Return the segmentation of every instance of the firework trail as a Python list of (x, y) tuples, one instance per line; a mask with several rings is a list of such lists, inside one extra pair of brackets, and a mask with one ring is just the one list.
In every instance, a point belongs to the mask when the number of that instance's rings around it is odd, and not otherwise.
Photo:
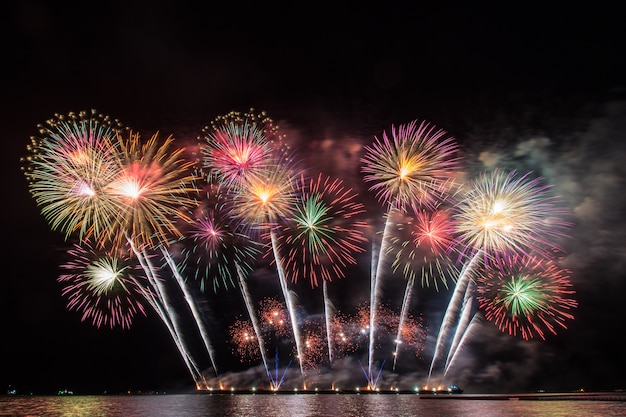
[(331, 304), (328, 298), (327, 285), (334, 278), (345, 278), (345, 267), (357, 264), (354, 254), (366, 250), (360, 245), (367, 241), (363, 231), (367, 226), (365, 222), (357, 220), (357, 216), (365, 211), (362, 203), (356, 201), (357, 195), (350, 189), (344, 187), (342, 181), (319, 174), (316, 178), (305, 178), (303, 174), (294, 184), (297, 201), (292, 218), (280, 229), (278, 251), (284, 260), (285, 271), (295, 284), (302, 278), (309, 278), (311, 287), (316, 288), (322, 280), (326, 322), (326, 330), (329, 360), (332, 364), (332, 343), (330, 331), (330, 323), (332, 311)]
[(258, 348), (271, 386), (275, 386), (275, 382), (272, 378), (272, 375), (269, 370), (268, 361), (266, 355), (265, 341), (264, 340), (258, 319), (253, 307), (251, 298), (244, 275), (240, 270), (240, 266), (237, 266), (238, 270), (238, 275), (240, 288), (248, 314), (252, 323), (253, 330), (258, 344)]
[[(157, 275), (156, 271), (145, 251), (150, 248), (159, 248), (171, 268), (175, 279), (194, 318), (196, 326), (200, 331), (215, 371), (217, 372), (212, 347), (205, 332), (194, 301), (167, 250), (171, 241), (184, 237), (176, 223), (192, 221), (184, 210), (196, 206), (196, 201), (192, 196), (196, 191), (195, 185), (196, 178), (192, 171), (193, 162), (183, 159), (185, 148), (177, 148), (170, 152), (174, 139), (170, 135), (162, 142), (156, 133), (144, 143), (138, 133), (131, 131), (127, 138), (119, 137), (123, 165), (118, 179), (113, 182), (113, 192), (127, 208), (125, 216), (120, 219), (121, 232), (118, 236), (125, 236), (137, 256), (142, 256), (147, 267), (146, 273), (179, 337), (179, 344), (185, 345), (177, 314), (173, 310), (169, 297), (162, 281)], [(196, 379), (196, 385), (206, 387), (206, 381)]]
[(178, 266), (170, 254), (165, 248), (161, 247), (161, 250), (163, 257), (173, 273), (177, 283), (183, 294), (186, 303), (192, 314), (194, 321), (199, 332), (210, 360), (216, 376), (218, 373), (215, 356), (215, 352), (207, 330), (203, 323), (203, 320), (199, 311), (195, 300), (192, 294), (189, 290), (182, 275), (180, 274)]
[(323, 288), (324, 310), (325, 325), (327, 341), (327, 347), (329, 363), (332, 368), (333, 361), (333, 350), (332, 321), (335, 309), (328, 295), (328, 285), (326, 281), (323, 281)]
[(275, 232), (271, 232), (271, 239), (274, 257), (277, 261), (276, 264), (278, 272), (279, 280), (289, 315), (296, 347), (297, 352), (297, 356), (299, 360), (301, 374), (304, 379), (304, 365), (301, 359), (303, 356), (303, 352), (301, 344), (301, 340), (300, 331), (295, 313), (295, 309), (293, 303), (292, 294), (288, 287), (280, 256), (276, 249), (277, 245)]
[[(237, 231), (229, 215), (228, 203), (229, 194), (226, 188), (216, 183), (213, 176), (206, 177), (201, 170), (196, 172), (196, 176), (207, 180), (197, 198), (198, 204), (187, 211), (187, 217), (192, 218), (191, 222), (182, 222), (180, 229), (185, 237), (174, 244), (182, 246), (180, 251), (184, 258), (180, 269), (169, 252), (162, 248), (164, 259), (171, 268), (192, 313), (215, 372), (217, 373), (215, 354), (208, 332), (195, 302), (180, 271), (191, 268), (193, 277), (199, 282), (201, 292), (205, 291), (207, 281), (211, 281), (214, 292), (221, 287), (227, 288), (234, 285), (234, 275), (241, 289), (247, 292), (245, 278), (253, 269), (252, 260), (261, 253), (257, 243), (242, 233)], [(254, 312), (248, 308), (249, 314), (254, 324)], [(247, 307), (250, 307), (245, 293), (242, 292)]]
[[(235, 275), (259, 343), (259, 349), (271, 384), (274, 384), (269, 368), (262, 335), (245, 278), (251, 270), (249, 260), (255, 257), (256, 241), (250, 239), (247, 233), (236, 231), (229, 225), (238, 214), (230, 212), (228, 217), (221, 214), (231, 210), (233, 206), (228, 207), (228, 200), (232, 200), (232, 193), (247, 192), (247, 188), (251, 182), (262, 181), (270, 165), (276, 147), (280, 148), (280, 135), (271, 118), (264, 112), (257, 114), (251, 109), (248, 113), (231, 112), (215, 118), (210, 125), (203, 128), (203, 136), (199, 137), (202, 160), (202, 168), (207, 169), (210, 189), (218, 190), (212, 195), (213, 203), (207, 214), (203, 215), (201, 233), (195, 236), (193, 240), (199, 240), (210, 261), (206, 264), (205, 273), (212, 273), (214, 289), (222, 281), (225, 287), (232, 282), (232, 276)], [(253, 242), (247, 250), (245, 245), (234, 244), (234, 237), (243, 242)], [(204, 290), (204, 278), (201, 278), (201, 289)], [(253, 217), (251, 221), (261, 221), (260, 217)], [(222, 199), (222, 195), (228, 195), (228, 199)], [(252, 216), (259, 216), (258, 211)]]
[(462, 336), (464, 337), (469, 324), (475, 313), (474, 304), (474, 294), (476, 286), (475, 280), (470, 280), (466, 289), (464, 298), (459, 315), (458, 323), (455, 330), (451, 345), (449, 349), (444, 367), (444, 375), (456, 353), (457, 349), (460, 344)]
[(80, 245), (76, 244), (67, 252), (71, 259), (60, 267), (68, 272), (59, 276), (58, 281), (64, 284), (62, 295), (68, 298), (68, 310), (82, 311), (82, 322), (90, 318), (94, 326), (108, 325), (112, 328), (119, 325), (123, 328), (129, 329), (135, 315), (139, 312), (145, 316), (146, 314), (140, 299), (146, 301), (154, 310), (165, 324), (189, 371), (196, 382), (200, 380), (200, 371), (186, 347), (181, 343), (179, 335), (170, 320), (165, 308), (144, 281), (146, 279), (133, 272), (141, 270), (125, 252), (120, 250), (115, 251), (94, 247), (89, 240), (83, 240)]
[(460, 311), (462, 301), (465, 297), (465, 293), (469, 283), (470, 271), (482, 256), (482, 251), (477, 251), (470, 261), (463, 266), (457, 282), (455, 286), (454, 291), (444, 315), (441, 326), (438, 333), (434, 353), (429, 370), (428, 377), (428, 381), (427, 385), (430, 385), (430, 379), (435, 365), (438, 361), (442, 352), (446, 345), (448, 340), (448, 333), (457, 321), (457, 316)]
[(131, 247), (134, 254), (137, 258), (146, 275), (146, 276), (155, 295), (153, 299), (153, 306), (168, 329), (178, 348), (181, 355), (185, 361), (192, 377), (198, 389), (208, 387), (207, 383), (185, 342), (177, 319), (178, 317), (172, 308), (167, 295), (162, 280), (158, 275), (155, 268), (147, 254), (136, 247), (132, 239), (128, 238), (128, 243)]
[(476, 333), (481, 329), (482, 321), (480, 315), (472, 315), (471, 320), (464, 330), (461, 335), (458, 343), (452, 355), (448, 359), (439, 385), (443, 386), (446, 377), (449, 371), (453, 366), (457, 357), (457, 353), (464, 345), (467, 340), (471, 338), (472, 335)]
[[(452, 137), (446, 137), (446, 132), (425, 122), (412, 121), (408, 124), (391, 128), (391, 139), (385, 131), (381, 140), (376, 137), (372, 146), (365, 146), (365, 154), (361, 159), (364, 181), (373, 183), (369, 189), (387, 209), (385, 224), (381, 240), (380, 255), (386, 254), (388, 242), (387, 235), (391, 226), (390, 216), (395, 212), (404, 213), (409, 206), (416, 210), (420, 207), (431, 207), (446, 193), (459, 160), (456, 156), (458, 146)], [(368, 372), (373, 381), (372, 368), (374, 357), (374, 342), (377, 320), (376, 315), (381, 279), (383, 260), (379, 257), (372, 280), (372, 307), (370, 311), (370, 343)]]
[[(265, 298), (260, 301), (258, 310), (265, 329), (265, 333), (270, 333), (274, 336), (276, 344), (280, 343), (281, 338), (288, 337), (293, 333), (290, 330), (290, 316), (285, 305), (273, 298)], [(279, 374), (279, 349), (276, 345), (275, 353), (275, 372), (273, 376), (268, 370), (268, 376), (270, 380), (270, 385), (274, 390), (278, 390), (283, 383), (285, 375), (293, 360), (290, 360), (281, 377)]]
[(396, 337), (396, 349), (394, 353), (394, 359), (392, 369), (395, 371), (400, 346), (403, 340), (402, 337), (406, 316), (407, 318), (410, 303), (409, 300), (411, 299), (413, 286), (413, 280), (409, 280), (412, 282), (409, 285), (408, 282), (402, 304), (399, 322)]
[(549, 194), (551, 186), (543, 185), (542, 177), (532, 178), (530, 173), (520, 176), (514, 171), (507, 173), (497, 170), (488, 173), (484, 173), (470, 183), (464, 195), (454, 207), (454, 215), (458, 236), (457, 241), (462, 255), (470, 257), (470, 262), (462, 271), (444, 317), (429, 373), (429, 379), (434, 366), (439, 357), (439, 351), (444, 348), (445, 338), (449, 329), (457, 321), (451, 316), (460, 312), (460, 303), (466, 298), (460, 295), (473, 287), (468, 285), (471, 275), (471, 271), (478, 263), (478, 258), (481, 257), (483, 266), (489, 263), (489, 259), (498, 259), (515, 253), (526, 254), (534, 253), (548, 258), (556, 251), (560, 250), (558, 239), (565, 237), (564, 231), (570, 225), (561, 219), (567, 214), (557, 203), (559, 199)]
[[(301, 340), (292, 294), (288, 287), (282, 259), (278, 250), (278, 224), (286, 218), (292, 215), (295, 205), (294, 183), (295, 179), (295, 166), (288, 155), (282, 154), (273, 159), (258, 175), (248, 177), (233, 198), (233, 216), (247, 225), (252, 230), (256, 229), (266, 239), (268, 234), (273, 262), (276, 266), (280, 285), (290, 318), (298, 356), (302, 356)], [(302, 363), (300, 363), (301, 374), (304, 378), (304, 371)]]

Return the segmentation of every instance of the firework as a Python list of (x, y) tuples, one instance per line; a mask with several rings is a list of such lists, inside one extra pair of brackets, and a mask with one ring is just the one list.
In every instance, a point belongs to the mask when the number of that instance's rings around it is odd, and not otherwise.
[[(458, 168), (459, 160), (457, 156), (458, 146), (454, 139), (443, 130), (424, 122), (418, 125), (416, 120), (404, 125), (392, 126), (391, 138), (384, 131), (382, 139), (375, 138), (373, 145), (365, 147), (365, 154), (361, 159), (364, 181), (372, 184), (369, 188), (387, 208), (386, 219), (379, 252), (384, 255), (388, 252), (388, 235), (391, 225), (390, 218), (397, 213), (404, 213), (409, 206), (415, 211), (423, 207), (432, 207), (438, 202), (442, 200), (451, 188), (455, 172)], [(376, 313), (381, 284), (381, 275), (384, 258), (379, 257), (371, 281), (370, 340), (368, 372), (371, 384), (374, 377), (372, 368), (375, 350), (374, 342), (377, 318)]]
[(243, 273), (246, 278), (253, 270), (253, 262), (261, 256), (261, 244), (237, 228), (230, 214), (229, 203), (232, 196), (228, 189), (218, 182), (210, 181), (205, 185), (199, 197), (198, 205), (189, 209), (188, 216), (192, 222), (185, 222), (180, 226), (184, 237), (179, 243), (183, 246), (181, 250), (187, 266), (193, 270), (192, 275), (199, 282), (201, 291), (205, 292), (207, 281), (215, 292), (220, 288), (228, 289), (235, 286), (237, 274)]
[(302, 336), (303, 341), (302, 348), (303, 357), (299, 358), (305, 367), (312, 368), (318, 367), (324, 356), (326, 341), (323, 327), (320, 323), (310, 320), (306, 320), (303, 325)]
[(558, 205), (557, 198), (549, 194), (550, 186), (542, 184), (543, 178), (531, 178), (530, 173), (520, 176), (514, 171), (507, 173), (496, 170), (490, 173), (484, 173), (470, 183), (465, 195), (455, 206), (455, 220), (459, 237), (458, 242), (466, 251), (481, 250), (486, 254), (498, 256), (511, 252), (548, 254), (558, 246), (558, 238), (563, 237), (568, 224), (562, 220), (567, 213)]
[(527, 256), (531, 253), (550, 258), (554, 252), (559, 250), (558, 240), (563, 237), (569, 224), (563, 220), (566, 214), (565, 210), (559, 206), (557, 197), (549, 195), (550, 185), (544, 185), (542, 177), (532, 178), (530, 173), (520, 176), (514, 171), (507, 173), (497, 170), (488, 173), (484, 173), (470, 183), (464, 195), (454, 207), (454, 214), (458, 235), (457, 241), (462, 255), (468, 255), (469, 260), (464, 267), (444, 316), (430, 370), (430, 376), (445, 344), (448, 331), (455, 322), (454, 316), (458, 314), (462, 319), (455, 330), (454, 341), (447, 356), (449, 364), (471, 320), (469, 309), (475, 286), (469, 282), (481, 258), (485, 267), (491, 262), (501, 262), (500, 258), (523, 255)]
[(170, 150), (174, 140), (171, 135), (161, 142), (157, 133), (143, 143), (139, 134), (131, 131), (127, 138), (119, 138), (122, 154), (123, 166), (117, 178), (110, 186), (111, 191), (119, 200), (125, 210), (120, 222), (121, 237), (132, 239), (135, 245), (140, 249), (145, 246), (163, 245), (167, 246), (172, 237), (179, 238), (183, 236), (175, 223), (177, 219), (190, 220), (180, 208), (196, 206), (196, 202), (189, 195), (196, 191), (193, 186), (195, 179), (191, 169), (193, 165), (193, 161), (186, 161), (182, 156), (185, 148)]
[(255, 332), (252, 325), (249, 321), (237, 320), (229, 327), (229, 332), (231, 336), (231, 342), (235, 347), (235, 353), (239, 356), (241, 360), (251, 363), (259, 359), (259, 355), (258, 342), (255, 336)]
[(324, 177), (320, 173), (317, 178), (306, 179), (303, 175), (295, 184), (295, 192), (297, 196), (297, 203), (294, 214), (288, 223), (280, 229), (278, 251), (283, 256), (285, 269), (292, 282), (297, 282), (304, 277), (308, 278), (312, 287), (317, 287), (320, 281), (330, 281), (334, 278), (343, 278), (345, 274), (344, 270), (347, 266), (357, 264), (353, 254), (363, 252), (362, 243), (367, 242), (363, 232), (367, 224), (356, 219), (357, 215), (364, 212), (364, 205), (356, 200), (357, 195), (350, 189), (344, 188), (342, 180)]
[(516, 254), (516, 255), (490, 262), (482, 273), (477, 274), (477, 297), (480, 308), (484, 311), (486, 319), (495, 323), (501, 331), (514, 335), (518, 334), (526, 340), (537, 336), (544, 340), (546, 331), (556, 335), (557, 328), (566, 328), (566, 321), (573, 319), (572, 311), (577, 307), (577, 301), (572, 298), (574, 291), (569, 279), (569, 271), (561, 268), (553, 260)]
[(58, 280), (63, 286), (62, 294), (67, 300), (67, 306), (70, 311), (82, 312), (81, 321), (91, 320), (92, 324), (97, 327), (106, 326), (113, 328), (117, 326), (129, 329), (136, 315), (146, 315), (143, 304), (151, 294), (138, 283), (146, 279), (140, 276), (140, 271), (128, 256), (123, 254), (94, 248), (90, 241), (84, 240), (81, 245), (76, 244), (67, 251), (70, 260), (60, 267), (66, 272), (60, 275)]
[(280, 302), (273, 298), (264, 298), (259, 303), (259, 316), (263, 326), (268, 331), (280, 336), (289, 336), (289, 328), (290, 324), (289, 315), (283, 303)]
[(356, 352), (359, 347), (359, 342), (362, 337), (361, 328), (352, 320), (346, 315), (340, 312), (335, 312), (330, 321), (330, 333), (332, 341), (333, 351), (335, 357), (342, 357), (352, 353)]
[(37, 125), (42, 137), (31, 137), (31, 143), (27, 148), (30, 155), (22, 159), (24, 173), (29, 183), (29, 191), (41, 209), (42, 214), (53, 230), (63, 231), (66, 238), (77, 232), (79, 239), (94, 237), (98, 241), (109, 239), (119, 215), (125, 212), (109, 192), (109, 186), (119, 173), (120, 166), (119, 151), (116, 140), (118, 133), (123, 129), (120, 122), (98, 113), (93, 109), (91, 112), (70, 113), (66, 116), (57, 114), (55, 118), (48, 120), (43, 124)]
[(394, 272), (399, 270), (408, 281), (412, 282), (419, 277), (422, 287), (430, 287), (431, 281), (437, 291), (439, 281), (448, 289), (448, 280), (455, 281), (459, 271), (450, 256), (454, 249), (455, 227), (454, 223), (447, 211), (439, 208), (435, 210), (422, 209), (417, 212), (414, 217), (410, 217), (397, 224), (397, 230), (392, 235), (390, 241), (389, 252), (395, 252), (395, 257), (392, 266)]
[(408, 351), (413, 353), (416, 357), (420, 358), (423, 351), (424, 351), (425, 347), (427, 333), (424, 326), (422, 317), (415, 317), (409, 313), (404, 319), (402, 324), (400, 327), (399, 337), (395, 341), (399, 348), (400, 349), (396, 349), (394, 360), (397, 358), (399, 351)]
[(226, 186), (239, 187), (258, 176), (265, 171), (277, 145), (281, 138), (278, 132), (278, 126), (274, 125), (272, 120), (264, 111), (257, 115), (252, 108), (248, 113), (231, 112), (212, 121), (211, 125), (203, 128), (204, 136), (200, 138), (202, 144), (201, 149), (203, 158), (202, 165), (208, 169), (209, 175), (215, 174)]
[[(326, 342), (332, 367), (334, 349), (337, 357), (368, 352), (369, 368), (363, 370), (370, 389), (376, 389), (387, 359), (382, 358), (373, 370), (376, 349), (394, 357), (394, 372), (399, 355), (410, 352), (420, 360), (427, 335), (421, 316), (410, 314), (414, 282), (419, 279), (423, 287), (454, 285), (454, 293), (447, 308), (428, 375), (448, 340), (447, 331), (456, 325), (444, 368), (446, 373), (465, 340), (477, 333), (480, 320), (493, 323), (503, 332), (526, 339), (541, 338), (565, 328), (577, 306), (567, 272), (559, 268), (553, 255), (568, 224), (561, 220), (565, 214), (540, 178), (496, 171), (484, 174), (462, 188), (463, 194), (452, 192), (459, 161), (455, 140), (426, 122), (401, 125), (364, 148), (361, 171), (370, 190), (385, 208), (382, 238), (372, 243), (369, 302), (359, 305), (354, 316), (336, 311), (327, 294), (328, 282), (345, 277), (347, 268), (356, 264), (356, 254), (364, 252), (366, 224), (358, 219), (366, 211), (357, 194), (340, 180), (321, 175), (311, 176), (297, 167), (274, 123), (265, 112), (231, 113), (218, 117), (202, 131), (197, 171), (170, 137), (153, 136), (147, 141), (115, 120), (94, 111), (58, 115), (39, 126), (40, 137), (31, 138), (28, 156), (21, 161), (30, 191), (50, 227), (82, 242), (67, 252), (70, 257), (58, 279), (69, 309), (96, 326), (129, 328), (148, 302), (166, 325), (199, 389), (209, 388), (184, 340), (189, 331), (180, 324), (177, 308), (185, 304), (169, 297), (182, 296), (193, 314), (216, 372), (214, 351), (189, 283), (198, 283), (201, 292), (240, 286), (250, 320), (236, 320), (230, 328), (230, 344), (243, 363), (262, 359), (272, 389), (279, 389), (291, 362), (297, 358), (304, 381), (304, 370), (321, 366)], [(262, 299), (256, 314), (246, 280), (263, 257), (276, 267), (284, 300)], [(287, 285), (302, 283), (323, 289), (325, 322), (296, 315), (295, 294)], [(384, 265), (407, 280), (400, 314), (379, 303)], [(276, 373), (270, 373), (264, 336), (276, 351)], [(292, 356), (280, 379), (278, 350)], [(451, 255), (465, 263), (460, 271)], [(179, 288), (170, 285), (171, 274)], [(153, 263), (161, 255), (162, 265)]]
[(394, 206), (403, 210), (408, 206), (417, 207), (431, 205), (437, 201), (441, 195), (447, 191), (451, 178), (458, 167), (459, 159), (456, 155), (458, 146), (452, 137), (447, 137), (447, 132), (425, 122), (418, 125), (416, 120), (391, 130), (391, 139), (384, 131), (382, 140), (377, 138), (371, 146), (365, 146), (366, 154), (361, 158), (364, 181), (373, 183), (369, 188), (385, 206)]
[(263, 172), (254, 177), (249, 179), (233, 197), (233, 210), (232, 214), (237, 220), (249, 225), (250, 228), (260, 231), (274, 228), (277, 222), (292, 215), (296, 201), (294, 186), (296, 176), (293, 164), (287, 159), (280, 158), (275, 160)]

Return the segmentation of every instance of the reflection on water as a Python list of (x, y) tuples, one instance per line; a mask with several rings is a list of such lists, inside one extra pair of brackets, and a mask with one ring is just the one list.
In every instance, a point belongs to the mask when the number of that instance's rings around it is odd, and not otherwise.
[(43, 416), (48, 417), (144, 417), (257, 416), (295, 417), (300, 416), (377, 416), (462, 417), (544, 417), (587, 417), (592, 416), (605, 417), (626, 415), (626, 401), (524, 401), (496, 400), (464, 400), (452, 399), (432, 400), (420, 399), (418, 395), (276, 395), (183, 394), (177, 395), (91, 396), (0, 396), (0, 416), (23, 417)]

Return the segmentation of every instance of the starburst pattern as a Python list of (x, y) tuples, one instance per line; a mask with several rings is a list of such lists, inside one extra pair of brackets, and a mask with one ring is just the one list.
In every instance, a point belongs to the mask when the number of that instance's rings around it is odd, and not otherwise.
[(367, 224), (356, 217), (364, 211), (364, 206), (356, 199), (357, 195), (350, 189), (344, 187), (341, 180), (320, 175), (315, 178), (308, 179), (303, 176), (295, 183), (295, 193), (297, 197), (295, 213), (280, 230), (279, 249), (285, 260), (285, 269), (293, 282), (297, 282), (302, 278), (309, 278), (312, 287), (317, 287), (320, 280), (330, 281), (334, 278), (344, 278), (346, 266), (356, 264), (355, 253), (360, 253), (364, 251), (363, 245), (367, 240), (364, 234)]
[(477, 273), (476, 279), (479, 285), (477, 289), (479, 306), (484, 310), (486, 318), (496, 324), (499, 329), (512, 335), (521, 335), (525, 340), (537, 336), (544, 340), (546, 331), (556, 334), (558, 328), (566, 328), (566, 322), (573, 319), (572, 311), (577, 307), (577, 302), (573, 297), (574, 292), (569, 277), (569, 271), (559, 267), (555, 261), (543, 258), (516, 254), (516, 255), (491, 261), (483, 272)]
[(443, 130), (424, 122), (418, 125), (417, 121), (391, 128), (391, 139), (385, 131), (381, 139), (376, 138), (373, 144), (365, 147), (365, 155), (361, 158), (364, 181), (371, 183), (370, 189), (384, 205), (397, 207), (403, 211), (409, 206), (415, 208), (432, 205), (446, 192), (458, 167), (459, 160), (457, 156), (458, 146), (454, 139)]
[(569, 224), (563, 221), (566, 212), (558, 203), (557, 197), (551, 195), (549, 186), (543, 184), (542, 177), (532, 178), (530, 173), (520, 176), (514, 171), (507, 173), (498, 170), (488, 173), (484, 173), (470, 183), (466, 193), (455, 206), (455, 219), (459, 237), (458, 242), (467, 251), (482, 250), (487, 254), (496, 256), (513, 252), (528, 254), (532, 252), (547, 255), (554, 249), (559, 247), (558, 238), (562, 237)]
[(53, 230), (63, 231), (66, 238), (77, 232), (79, 239), (94, 237), (98, 240), (108, 240), (113, 232), (119, 215), (124, 213), (124, 209), (110, 193), (110, 184), (120, 172), (119, 148), (116, 139), (119, 132), (123, 130), (122, 123), (93, 111), (59, 115), (38, 126), (41, 137), (31, 137), (31, 143), (27, 148), (29, 155), (22, 159), (24, 173), (29, 183), (29, 191), (41, 209), (42, 214)]
[(139, 283), (146, 280), (140, 275), (140, 271), (128, 256), (110, 251), (96, 249), (89, 241), (84, 241), (80, 244), (76, 244), (68, 251), (69, 261), (61, 266), (65, 272), (59, 276), (58, 280), (63, 286), (62, 294), (67, 300), (68, 310), (82, 312), (81, 321), (91, 320), (92, 324), (97, 327), (103, 326), (129, 328), (137, 314), (146, 315), (143, 304), (150, 295), (150, 291)]

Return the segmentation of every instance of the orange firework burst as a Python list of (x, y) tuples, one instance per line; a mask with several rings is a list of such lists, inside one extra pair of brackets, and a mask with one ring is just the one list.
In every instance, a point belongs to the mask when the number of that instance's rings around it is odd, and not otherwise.
[(253, 362), (259, 359), (260, 355), (259, 348), (252, 324), (249, 321), (237, 320), (229, 327), (231, 338), (231, 342), (234, 346), (234, 351), (239, 357), (241, 361)]
[(259, 302), (259, 314), (263, 326), (266, 331), (272, 332), (278, 336), (286, 336), (290, 334), (290, 322), (288, 313), (284, 304), (273, 298), (265, 298)]

